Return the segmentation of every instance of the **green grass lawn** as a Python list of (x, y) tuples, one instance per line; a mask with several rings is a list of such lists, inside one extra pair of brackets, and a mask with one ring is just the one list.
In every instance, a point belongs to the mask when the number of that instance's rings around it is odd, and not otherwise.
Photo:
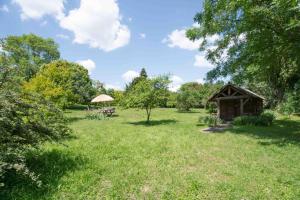
[(179, 113), (174, 109), (155, 109), (153, 113), (151, 125), (146, 125), (142, 120), (146, 119), (144, 111), (128, 110), (117, 110), (118, 115), (108, 120), (97, 121), (85, 119), (85, 111), (75, 110), (67, 112), (70, 122), (70, 126), (74, 131), (72, 137), (62, 142), (63, 144), (47, 144), (35, 155), (28, 156), (33, 170), (40, 174), (43, 184), (42, 188), (37, 188), (27, 181), (15, 179), (11, 176), (11, 181), (2, 193), (3, 199), (117, 199), (273, 199), (300, 199), (300, 116), (289, 119), (279, 118), (272, 127), (235, 127), (225, 132), (219, 133), (204, 133), (200, 131), (205, 127), (198, 123), (198, 117), (205, 114), (203, 110), (196, 110), (191, 113)]

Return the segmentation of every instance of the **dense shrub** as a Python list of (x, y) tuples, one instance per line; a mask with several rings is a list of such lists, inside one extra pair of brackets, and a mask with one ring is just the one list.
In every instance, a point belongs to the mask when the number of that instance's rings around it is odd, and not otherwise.
[[(67, 127), (62, 111), (53, 104), (40, 95), (34, 94), (30, 92), (24, 92), (22, 87), (28, 84), (25, 80), (30, 82), (35, 75), (41, 73), (40, 68), (42, 64), (48, 63), (59, 58), (59, 53), (56, 45), (53, 40), (40, 38), (34, 35), (24, 35), (20, 37), (10, 36), (0, 41), (0, 45), (4, 51), (0, 52), (0, 187), (3, 186), (12, 173), (28, 177), (39, 184), (38, 175), (34, 174), (27, 166), (26, 156), (29, 151), (39, 148), (40, 144), (47, 141), (53, 142), (59, 140), (63, 137), (68, 135), (70, 131)], [(58, 75), (64, 74), (63, 78), (70, 78), (69, 75), (73, 75), (73, 82), (68, 82), (67, 86), (72, 84), (82, 87), (83, 81), (77, 81), (82, 79), (87, 80), (89, 76), (81, 77), (82, 74), (88, 72), (82, 67), (76, 71), (84, 72), (82, 73), (65, 74), (65, 69), (58, 67), (56, 71), (56, 76), (47, 77), (36, 86), (43, 87), (48, 84), (52, 84), (48, 89), (54, 89), (49, 93), (59, 96), (56, 83), (60, 83), (66, 81)], [(77, 93), (88, 92), (86, 88), (74, 91)], [(53, 79), (50, 81), (43, 81), (48, 80)]]
[(275, 119), (275, 117), (274, 113), (270, 112), (265, 112), (257, 116), (240, 116), (235, 118), (233, 122), (234, 125), (247, 125), (264, 126), (268, 126), (272, 125), (272, 124)]
[(20, 94), (1, 91), (0, 96), (0, 153), (0, 177), (4, 177), (6, 173), (13, 172), (30, 177), (32, 180), (37, 181), (37, 176), (26, 167), (25, 160), (26, 162), (25, 155), (27, 151), (33, 148), (38, 148), (40, 143), (47, 141), (57, 141), (63, 136), (68, 134), (70, 131), (65, 124), (63, 113), (52, 104), (42, 98), (26, 94)]
[(300, 81), (298, 81), (293, 90), (290, 91), (285, 94), (284, 101), (280, 103), (277, 107), (278, 112), (288, 115), (295, 114), (299, 114), (300, 112)]
[(216, 104), (212, 103), (208, 103), (206, 107), (207, 112), (211, 114), (213, 113), (217, 113), (217, 108)]
[(198, 121), (201, 123), (203, 123), (209, 126), (216, 126), (222, 123), (222, 120), (218, 117), (216, 116), (218, 115), (208, 115), (210, 116), (206, 116), (204, 117), (200, 116)]

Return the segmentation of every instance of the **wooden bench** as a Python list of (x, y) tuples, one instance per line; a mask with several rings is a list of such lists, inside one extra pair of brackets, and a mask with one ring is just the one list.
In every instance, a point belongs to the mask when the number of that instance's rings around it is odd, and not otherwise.
[(99, 111), (100, 112), (107, 116), (112, 116), (113, 114), (114, 112), (115, 114), (115, 108), (104, 108)]

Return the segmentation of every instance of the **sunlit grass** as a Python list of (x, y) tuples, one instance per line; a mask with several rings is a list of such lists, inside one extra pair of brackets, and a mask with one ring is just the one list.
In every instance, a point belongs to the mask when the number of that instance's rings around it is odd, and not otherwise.
[(11, 179), (10, 188), (5, 188), (4, 198), (13, 199), (132, 199), (300, 199), (300, 117), (286, 119), (281, 116), (272, 127), (236, 127), (221, 133), (202, 133), (203, 125), (198, 124), (198, 117), (206, 113), (202, 110), (196, 110), (191, 113), (179, 113), (174, 109), (157, 109), (153, 111), (152, 123), (148, 124), (144, 123), (145, 117), (144, 111), (128, 110), (117, 110), (118, 115), (107, 120), (89, 120), (85, 118), (85, 111), (75, 110), (66, 113), (70, 120), (70, 127), (74, 130), (73, 137), (63, 142), (66, 145), (48, 144), (36, 155), (29, 155), (30, 166), (35, 171), (41, 174), (40, 178), (43, 182), (43, 186), (39, 189), (24, 180)]

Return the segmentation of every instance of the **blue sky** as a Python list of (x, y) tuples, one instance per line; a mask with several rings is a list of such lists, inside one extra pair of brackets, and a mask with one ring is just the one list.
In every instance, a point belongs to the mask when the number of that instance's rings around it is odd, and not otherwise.
[(138, 73), (143, 66), (151, 77), (160, 74), (172, 74), (171, 78), (174, 82), (170, 87), (175, 91), (183, 82), (194, 81), (202, 82), (206, 72), (212, 68), (211, 64), (206, 61), (204, 55), (198, 51), (199, 41), (191, 42), (185, 38), (185, 29), (192, 26), (194, 15), (201, 10), (202, 1), (198, 0), (125, 0), (53, 0), (49, 1), (33, 0), (0, 0), (0, 21), (1, 27), (0, 38), (10, 35), (18, 35), (32, 33), (45, 37), (51, 37), (57, 42), (63, 59), (80, 63), (90, 70), (91, 77), (105, 83), (107, 87), (120, 88)]

